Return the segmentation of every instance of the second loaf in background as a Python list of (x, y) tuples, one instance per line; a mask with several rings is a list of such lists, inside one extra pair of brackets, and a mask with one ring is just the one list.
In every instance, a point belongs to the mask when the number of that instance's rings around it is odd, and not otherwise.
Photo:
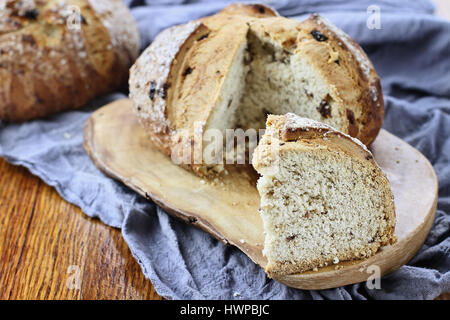
[(83, 106), (94, 97), (111, 92), (126, 84), (129, 74), (129, 68), (139, 54), (139, 37), (137, 27), (126, 5), (120, 0), (6, 0), (5, 8), (0, 9), (0, 120), (9, 121), (24, 121)]

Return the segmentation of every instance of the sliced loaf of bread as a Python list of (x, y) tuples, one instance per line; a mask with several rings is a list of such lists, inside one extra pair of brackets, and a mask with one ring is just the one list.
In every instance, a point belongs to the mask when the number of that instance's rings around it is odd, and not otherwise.
[[(380, 81), (372, 64), (362, 49), (351, 38), (328, 21), (316, 14), (301, 22), (279, 16), (273, 9), (261, 4), (232, 4), (217, 14), (164, 30), (143, 53), (132, 68), (130, 76), (130, 95), (141, 123), (156, 146), (176, 162), (200, 175), (205, 175), (219, 163), (209, 164), (201, 156), (211, 142), (206, 136), (206, 132), (220, 131), (225, 138), (227, 129), (264, 129), (267, 114), (283, 114), (290, 112), (328, 124), (360, 140), (368, 146), (375, 139), (382, 125), (384, 112), (383, 99)], [(200, 157), (195, 156), (196, 150), (200, 150)]]
[(393, 197), (388, 179), (374, 159), (370, 151), (360, 141), (340, 132), (325, 124), (289, 113), (281, 116), (269, 115), (266, 125), (266, 132), (255, 151), (252, 160), (253, 165), (260, 175), (257, 186), (261, 197), (261, 212), (265, 233), (265, 244), (264, 253), (268, 261), (266, 272), (272, 276), (297, 273), (346, 260), (365, 258), (374, 255), (381, 246), (394, 243), (395, 213)]

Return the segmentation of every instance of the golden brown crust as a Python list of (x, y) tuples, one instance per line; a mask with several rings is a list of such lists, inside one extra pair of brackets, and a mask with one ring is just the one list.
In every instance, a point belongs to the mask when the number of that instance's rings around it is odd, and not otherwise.
[(228, 6), (219, 12), (219, 14), (239, 15), (250, 16), (258, 18), (261, 18), (275, 16), (279, 16), (278, 12), (274, 9), (267, 5), (263, 4), (256, 3), (250, 4), (236, 3)]
[[(119, 0), (64, 0), (36, 0), (32, 1), (14, 0), (6, 0), (6, 7), (0, 13), (0, 119), (7, 121), (25, 121), (69, 109), (81, 107), (94, 97), (114, 90), (125, 84), (128, 77), (128, 69), (138, 55), (139, 39), (137, 28), (126, 6)], [(75, 24), (79, 18), (80, 24)]]
[[(316, 14), (314, 14), (301, 25), (307, 31), (318, 30), (329, 38), (329, 46), (338, 53), (338, 61), (355, 82), (339, 86), (337, 93), (346, 105), (352, 104), (356, 101), (358, 107), (350, 107), (344, 111), (348, 121), (348, 132), (351, 136), (356, 137), (369, 147), (373, 142), (382, 126), (384, 117), (384, 103), (380, 80), (370, 60), (362, 49), (352, 38), (323, 18)], [(358, 94), (359, 95), (350, 100), (352, 90)], [(359, 90), (353, 90), (355, 88), (359, 88)], [(331, 69), (329, 74), (332, 75)], [(337, 81), (338, 84), (342, 83)]]
[[(280, 17), (255, 21), (252, 25), (252, 30), (256, 31), (260, 36), (281, 46), (287, 51), (295, 55), (300, 55), (321, 72), (323, 77), (333, 89), (331, 91), (331, 99), (338, 101), (342, 108), (337, 114), (347, 122), (345, 131), (352, 136), (356, 137), (368, 146), (374, 141), (382, 125), (384, 114), (384, 108), (380, 81), (371, 62), (356, 42), (319, 15), (315, 14), (301, 23)], [(323, 119), (331, 117), (331, 113), (323, 113)]]
[(130, 96), (133, 101), (135, 109), (142, 125), (146, 128), (152, 140), (159, 149), (166, 154), (170, 156), (171, 150), (171, 140), (176, 128), (172, 123), (173, 117), (168, 109), (168, 101), (173, 100), (173, 89), (185, 55), (190, 48), (201, 38), (207, 36), (210, 31), (202, 22), (191, 22), (186, 24), (173, 27), (165, 30), (158, 35), (147, 49), (142, 54), (131, 68), (129, 81), (130, 89)]

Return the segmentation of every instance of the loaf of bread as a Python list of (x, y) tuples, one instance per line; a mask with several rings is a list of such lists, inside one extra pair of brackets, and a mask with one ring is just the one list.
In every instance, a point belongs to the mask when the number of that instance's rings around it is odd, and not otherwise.
[(261, 197), (260, 211), (265, 231), (265, 244), (263, 252), (268, 261), (266, 272), (272, 276), (297, 273), (343, 261), (371, 257), (381, 246), (394, 243), (395, 213), (393, 197), (388, 179), (376, 163), (370, 151), (359, 141), (324, 124), (289, 113), (282, 116), (269, 115), (267, 122), (267, 129), (253, 155), (253, 167), (262, 175), (256, 184)]
[[(281, 17), (272, 9), (263, 5), (232, 4), (215, 15), (164, 30), (145, 51), (131, 69), (130, 82), (130, 94), (141, 122), (158, 148), (168, 155), (178, 158), (178, 150), (195, 149), (205, 133), (210, 129), (220, 130), (225, 137), (225, 130), (235, 128), (252, 129), (263, 129), (267, 114), (283, 114), (290, 112), (326, 123), (370, 145), (377, 135), (382, 125), (384, 110), (380, 81), (371, 63), (363, 51), (350, 37), (317, 14), (302, 22)], [(201, 175), (206, 174), (211, 166), (192, 158), (181, 164)]]
[(110, 92), (126, 84), (129, 74), (129, 68), (139, 54), (139, 38), (136, 25), (128, 9), (121, 0), (7, 0), (0, 3), (3, 7), (0, 11), (0, 119), (6, 121), (23, 121), (82, 106), (96, 96)]

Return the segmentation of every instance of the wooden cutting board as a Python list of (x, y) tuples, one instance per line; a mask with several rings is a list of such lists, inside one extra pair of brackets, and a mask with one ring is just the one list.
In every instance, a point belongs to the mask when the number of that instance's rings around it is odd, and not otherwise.
[[(262, 253), (264, 238), (262, 222), (258, 212), (259, 206), (259, 195), (255, 186), (257, 177), (255, 172), (248, 168), (227, 167), (229, 173), (222, 181), (205, 181), (186, 170), (173, 164), (170, 158), (162, 154), (154, 147), (135, 117), (130, 100), (124, 99), (109, 104), (96, 111), (87, 121), (84, 133), (84, 147), (98, 168), (159, 205), (169, 213), (193, 225), (201, 228), (223, 242), (237, 247), (264, 269), (267, 262)], [(303, 273), (276, 278), (276, 280), (289, 286), (302, 289), (326, 289), (364, 281), (378, 272), (382, 275), (392, 272), (408, 262), (422, 245), (433, 223), (438, 195), (438, 182), (433, 168), (429, 162), (421, 153), (405, 142), (382, 129), (371, 148), (377, 162), (384, 170), (389, 178), (394, 195), (397, 215), (396, 234), (398, 241), (395, 245), (382, 248), (378, 253), (369, 259), (345, 262)]]

